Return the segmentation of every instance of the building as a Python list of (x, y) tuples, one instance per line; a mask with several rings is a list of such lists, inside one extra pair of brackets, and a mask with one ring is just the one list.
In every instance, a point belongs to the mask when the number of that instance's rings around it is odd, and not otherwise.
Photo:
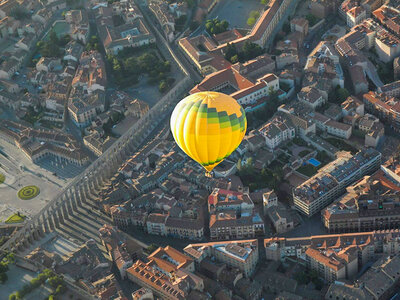
[(317, 107), (322, 106), (325, 102), (326, 104), (326, 100), (321, 92), (317, 89), (311, 86), (312, 87), (309, 86), (302, 88), (300, 92), (297, 95), (298, 100), (307, 105), (308, 105), (315, 110)]
[(188, 58), (193, 65), (198, 69), (200, 73), (204, 75), (208, 75), (214, 72), (220, 71), (226, 69), (231, 65), (223, 56), (216, 53), (210, 52), (217, 46), (213, 40), (208, 37), (204, 35), (200, 35), (192, 38), (187, 37), (180, 39), (178, 43), (183, 52)]
[(164, 214), (152, 213), (148, 216), (146, 223), (147, 231), (150, 234), (165, 236), (167, 235), (167, 232), (165, 226), (165, 222), (168, 216), (169, 215)]
[(142, 250), (141, 246), (128, 236), (114, 227), (108, 225), (104, 225), (103, 227), (99, 229), (99, 234), (103, 244), (107, 251), (110, 257), (119, 271), (122, 279), (126, 279), (126, 272), (127, 268), (131, 267), (133, 263), (138, 257), (141, 254)]
[(351, 28), (361, 23), (366, 17), (366, 11), (363, 7), (359, 6), (356, 6), (348, 10), (346, 14), (347, 26)]
[(393, 257), (385, 256), (377, 261), (358, 279), (352, 284), (347, 284), (340, 282), (336, 282), (331, 284), (325, 296), (325, 299), (382, 299), (390, 299), (395, 292), (400, 280), (400, 275), (398, 271), (400, 267), (400, 257), (397, 255)]
[(116, 54), (121, 50), (125, 48), (136, 48), (145, 46), (151, 44), (155, 43), (156, 39), (148, 29), (144, 22), (142, 18), (138, 18), (130, 22), (115, 27), (106, 25), (99, 26), (99, 35), (102, 42), (107, 53)]
[(108, 136), (107, 137), (101, 136), (96, 132), (94, 132), (94, 133), (84, 137), (83, 139), (84, 143), (84, 145), (88, 147), (96, 156), (100, 156), (113, 144), (116, 139), (112, 137)]
[(307, 36), (308, 35), (309, 25), (309, 21), (304, 18), (295, 18), (290, 21), (290, 23), (291, 31), (294, 32), (298, 31), (298, 32), (302, 33), (303, 37)]
[(319, 18), (323, 18), (327, 17), (327, 15), (336, 11), (336, 7), (337, 5), (336, 1), (324, 0), (312, 0), (310, 4), (310, 6), (311, 14)]
[(258, 240), (241, 240), (239, 241), (213, 242), (194, 244), (190, 244), (184, 248), (184, 253), (195, 261), (196, 265), (200, 265), (204, 259), (212, 257), (217, 261), (238, 269), (243, 273), (245, 277), (249, 277), (254, 274), (259, 257), (258, 250)]
[(277, 205), (273, 206), (270, 207), (266, 209), (266, 214), (269, 218), (274, 228), (276, 233), (281, 234), (291, 230), (294, 228), (294, 222), (293, 217), (291, 213), (283, 204), (279, 203)]
[(388, 160), (385, 164), (381, 165), (380, 169), (371, 176), (366, 176), (347, 188), (347, 192), (340, 198), (322, 211), (322, 219), (325, 227), (331, 232), (356, 231), (364, 231), (385, 229), (398, 228), (400, 222), (399, 197), (400, 189), (398, 186), (400, 183), (399, 177), (400, 171), (400, 164), (395, 160)]
[[(208, 38), (201, 34), (200, 36), (192, 38), (186, 38), (180, 39), (178, 43), (183, 51), (197, 67), (201, 73), (206, 75), (218, 70), (222, 70), (221, 65), (226, 65), (226, 61), (221, 64), (221, 55), (226, 49), (228, 42), (218, 45)], [(246, 42), (252, 42), (264, 47), (271, 42), (272, 42), (276, 27), (279, 23), (284, 15), (288, 7), (292, 4), (292, 0), (272, 0), (268, 5), (253, 27), (249, 34), (230, 41), (229, 44), (235, 45), (237, 49), (241, 49)]]
[(363, 95), (363, 101), (365, 105), (365, 109), (379, 118), (381, 121), (386, 122), (391, 125), (394, 130), (399, 131), (400, 129), (400, 101), (392, 96), (388, 96), (384, 94), (379, 94), (371, 91)]
[(277, 113), (272, 119), (260, 127), (258, 131), (263, 138), (264, 136), (265, 142), (267, 147), (272, 150), (276, 148), (285, 141), (290, 140), (294, 138), (296, 134), (296, 128), (293, 123), (291, 119), (287, 117), (285, 113)]
[(342, 279), (346, 279), (353, 278), (357, 274), (358, 270), (358, 263), (357, 250), (354, 248), (336, 249), (338, 250), (331, 249), (321, 250), (310, 247), (305, 251), (307, 266), (308, 268), (315, 271), (328, 282), (333, 282)]
[(209, 224), (210, 232), (210, 238), (213, 240), (225, 240), (247, 238), (253, 238), (258, 235), (264, 235), (264, 223), (262, 219), (258, 213), (254, 211), (242, 213), (238, 216), (235, 211), (225, 211), (223, 212), (215, 213), (210, 215), (210, 220)]
[(313, 51), (312, 56), (310, 55), (307, 60), (305, 68), (304, 67), (305, 76), (303, 80), (303, 86), (311, 86), (319, 90), (323, 94), (325, 99), (327, 99), (329, 91), (335, 88), (339, 85), (340, 87), (344, 87), (344, 78), (343, 71), (341, 65), (337, 59), (336, 61), (336, 55), (327, 50), (328, 48), (320, 44), (317, 52)]
[(391, 97), (400, 97), (400, 80), (389, 83), (383, 86), (378, 88), (378, 92), (382, 93), (386, 96)]
[(270, 191), (263, 194), (263, 202), (264, 214), (268, 213), (267, 212), (267, 209), (274, 206), (278, 206), (278, 199), (276, 194), (274, 191)]
[(264, 240), (267, 259), (278, 261), (288, 258), (296, 258), (305, 262), (308, 268), (315, 271), (328, 282), (353, 278), (364, 265), (374, 260), (377, 252), (380, 251), (378, 237), (374, 232), (364, 232), (362, 233), (353, 233), (337, 235), (323, 235), (306, 237), (290, 238), (272, 238)]
[(355, 65), (348, 68), (350, 75), (350, 76), (352, 83), (354, 94), (358, 95), (359, 94), (368, 92), (369, 88), (368, 82), (364, 73), (364, 71), (362, 67), (358, 65)]
[(362, 116), (364, 115), (364, 104), (357, 98), (353, 96), (349, 96), (341, 105), (342, 111), (343, 116), (353, 115), (356, 114)]
[(392, 60), (400, 55), (400, 37), (397, 36), (385, 30), (379, 30), (376, 35), (375, 42), (375, 49), (380, 59), (381, 60), (386, 63), (392, 61)]
[(394, 76), (394, 80), (400, 80), (400, 56), (396, 58), (395, 58), (393, 62)]
[(96, 91), (89, 95), (85, 94), (82, 90), (75, 89), (72, 93), (68, 101), (68, 111), (70, 115), (73, 122), (79, 127), (85, 127), (89, 126), (96, 117), (100, 113), (104, 112), (105, 108), (105, 92), (101, 90)]
[(275, 61), (268, 55), (264, 54), (253, 59), (247, 61), (243, 63), (238, 62), (238, 63), (232, 65), (231, 68), (238, 72), (241, 75), (247, 78), (254, 79), (252, 80), (259, 78), (264, 75), (273, 72), (275, 69)]
[(203, 292), (204, 286), (203, 279), (194, 274), (194, 263), (191, 258), (169, 246), (163, 248), (159, 248), (154, 252), (148, 256), (148, 262), (146, 263), (140, 260), (135, 261), (132, 266), (126, 270), (128, 279), (141, 286), (150, 289), (155, 295), (164, 299), (168, 299), (181, 300), (186, 299), (190, 292), (194, 290), (199, 292)]
[(263, 76), (254, 81), (254, 80), (248, 78), (239, 73), (240, 68), (232, 67), (208, 75), (190, 91), (191, 94), (202, 91), (215, 91), (224, 93), (229, 95), (232, 97), (248, 111), (265, 104), (272, 90), (279, 93), (279, 96), (284, 96), (284, 92), (280, 90), (279, 79), (274, 73), (263, 74)]
[(81, 149), (73, 136), (57, 130), (34, 129), (26, 126), (24, 124), (12, 121), (3, 120), (2, 124), (0, 126), (0, 138), (1, 138), (22, 150), (25, 155), (35, 163), (45, 157), (51, 157), (81, 166), (85, 165), (89, 162), (89, 158), (85, 152)]
[(381, 159), (381, 153), (371, 148), (360, 150), (357, 154), (352, 155), (348, 152), (344, 152), (335, 160), (319, 170), (319, 172), (293, 190), (293, 195), (294, 203), (297, 210), (309, 217), (320, 211), (334, 200), (344, 193), (345, 188), (363, 176), (374, 171), (379, 167)]
[(219, 189), (214, 189), (208, 199), (208, 208), (210, 215), (209, 227), (210, 229), (210, 237), (214, 240), (228, 239), (245, 238), (252, 238), (259, 234), (264, 234), (264, 223), (258, 212), (255, 211), (253, 202), (247, 193), (237, 192)]
[(348, 124), (343, 123), (333, 120), (329, 120), (324, 124), (325, 126), (326, 132), (332, 135), (345, 139), (349, 139), (352, 133), (352, 126)]
[(393, 7), (385, 5), (384, 5), (374, 11), (373, 12), (373, 16), (384, 26), (390, 31), (395, 34), (399, 36), (400, 34), (400, 20), (399, 16), (400, 12), (399, 10)]

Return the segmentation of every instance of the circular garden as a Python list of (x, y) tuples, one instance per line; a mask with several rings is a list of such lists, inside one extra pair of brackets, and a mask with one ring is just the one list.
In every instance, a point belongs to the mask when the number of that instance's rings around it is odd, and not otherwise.
[(32, 199), (37, 196), (40, 192), (40, 190), (37, 186), (31, 185), (30, 186), (26, 186), (19, 190), (18, 195), (18, 197), (22, 200), (28, 200)]
[(0, 172), (0, 184), (4, 183), (5, 179), (6, 178), (4, 174)]

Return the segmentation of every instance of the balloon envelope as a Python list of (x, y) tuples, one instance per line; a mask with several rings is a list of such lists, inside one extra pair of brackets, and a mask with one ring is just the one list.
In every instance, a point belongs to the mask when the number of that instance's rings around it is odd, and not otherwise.
[(227, 95), (216, 92), (200, 92), (188, 96), (179, 102), (173, 111), (170, 122), (171, 129), (174, 139), (179, 146), (186, 154), (204, 167), (209, 172), (233, 152), (240, 144), (246, 132), (247, 122), (244, 109), (239, 105), (235, 99)]

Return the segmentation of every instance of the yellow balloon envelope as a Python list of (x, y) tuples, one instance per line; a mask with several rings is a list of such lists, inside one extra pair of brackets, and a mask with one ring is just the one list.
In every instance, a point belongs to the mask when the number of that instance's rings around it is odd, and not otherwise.
[(179, 146), (186, 154), (204, 167), (209, 172), (233, 152), (240, 144), (246, 132), (247, 122), (244, 109), (239, 105), (235, 99), (227, 95), (216, 92), (200, 92), (188, 96), (179, 102), (173, 111), (170, 122), (171, 129), (174, 139)]

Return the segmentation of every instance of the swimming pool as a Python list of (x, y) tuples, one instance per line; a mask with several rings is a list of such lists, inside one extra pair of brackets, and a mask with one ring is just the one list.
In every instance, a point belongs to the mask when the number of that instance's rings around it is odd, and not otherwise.
[(314, 158), (310, 158), (308, 161), (308, 163), (312, 164), (313, 166), (318, 167), (321, 163), (317, 160)]

